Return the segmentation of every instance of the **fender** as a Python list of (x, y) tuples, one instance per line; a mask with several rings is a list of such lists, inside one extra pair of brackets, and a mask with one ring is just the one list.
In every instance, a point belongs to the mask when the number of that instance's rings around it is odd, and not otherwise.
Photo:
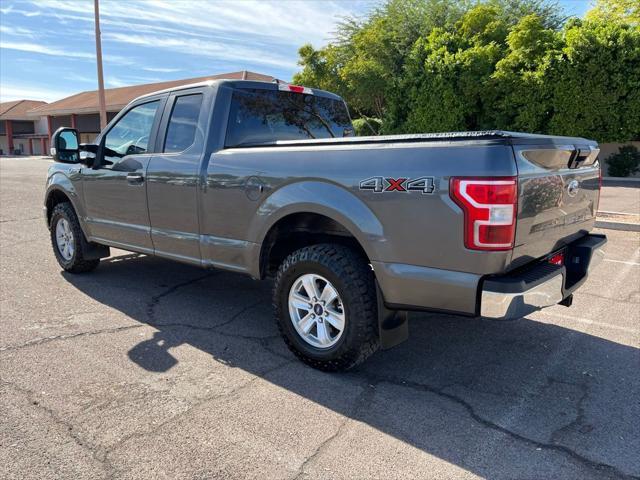
[(66, 172), (57, 170), (48, 176), (46, 184), (44, 206), (45, 210), (52, 192), (56, 191), (60, 192), (67, 196), (72, 204), (77, 214), (84, 233), (87, 234), (86, 227), (84, 220), (86, 215), (85, 214), (81, 199), (75, 185), (67, 175)]
[(111, 254), (109, 247), (90, 242), (86, 239), (89, 238), (88, 226), (85, 221), (85, 212), (78, 192), (74, 184), (65, 172), (56, 171), (47, 178), (45, 194), (44, 210), (45, 218), (48, 227), (47, 205), (52, 194), (59, 192), (64, 194), (70, 201), (77, 215), (83, 235), (81, 241), (84, 245), (85, 259), (94, 259), (107, 257)]
[(297, 213), (314, 213), (328, 217), (344, 226), (358, 241), (371, 261), (380, 258), (381, 251), (384, 247), (385, 240), (384, 227), (372, 211), (361, 200), (344, 188), (331, 183), (318, 181), (303, 181), (289, 184), (277, 190), (267, 197), (257, 211), (248, 233), (249, 241), (261, 244), (272, 227), (281, 219), (289, 215)]

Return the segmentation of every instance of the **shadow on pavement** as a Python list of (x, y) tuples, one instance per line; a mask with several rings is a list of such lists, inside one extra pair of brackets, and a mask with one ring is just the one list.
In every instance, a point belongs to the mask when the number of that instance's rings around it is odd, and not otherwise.
[(185, 343), (210, 354), (215, 360), (257, 375), (274, 384), (485, 478), (621, 478), (640, 474), (640, 399), (639, 376), (640, 357), (638, 349), (562, 327), (523, 319), (503, 323), (438, 314), (412, 314), (410, 318), (410, 340), (397, 348), (376, 354), (361, 367), (346, 374), (325, 374), (303, 366), (284, 347), (272, 317), (269, 282), (257, 282), (237, 274), (204, 270), (139, 255), (129, 255), (105, 259), (94, 274), (63, 276), (88, 296), (158, 330), (128, 351), (129, 359), (150, 372), (165, 372), (178, 363), (169, 349)]

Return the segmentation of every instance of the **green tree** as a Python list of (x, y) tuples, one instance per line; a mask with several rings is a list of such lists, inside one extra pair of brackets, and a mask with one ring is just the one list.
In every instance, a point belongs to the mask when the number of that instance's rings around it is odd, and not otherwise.
[(555, 3), (544, 0), (388, 0), (362, 20), (346, 19), (339, 25), (335, 38), (320, 50), (306, 44), (300, 50), (301, 71), (294, 78), (294, 82), (337, 92), (345, 98), (355, 117), (374, 117), (382, 120), (381, 133), (487, 129), (495, 128), (591, 137), (601, 141), (625, 141), (640, 137), (640, 32), (637, 0), (599, 0), (584, 20), (563, 18), (562, 10)]
[(492, 98), (490, 103), (492, 107), (489, 122), (493, 128), (542, 132), (546, 131), (551, 109), (551, 96), (546, 84), (551, 58), (558, 54), (561, 42), (559, 35), (554, 29), (546, 28), (539, 16), (532, 14), (524, 17), (511, 29), (506, 38), (507, 48), (503, 57), (497, 62), (487, 89)]
[(603, 20), (572, 22), (563, 31), (563, 46), (561, 54), (552, 58), (545, 80), (551, 95), (551, 110), (547, 131), (552, 134), (578, 135), (596, 139), (601, 142), (626, 141), (640, 137), (640, 31), (637, 26)]
[(336, 37), (329, 45), (318, 50), (309, 45), (303, 46), (299, 52), (302, 71), (294, 76), (294, 82), (318, 88), (328, 89), (343, 95), (358, 116), (365, 115), (382, 117), (387, 106), (387, 97), (401, 73), (406, 59), (415, 41), (437, 25), (449, 24), (461, 15), (464, 3), (447, 0), (391, 0), (372, 11), (364, 21), (346, 19), (338, 25)]
[(637, 0), (598, 0), (593, 8), (586, 15), (586, 20), (599, 20), (612, 21), (635, 25), (640, 25), (640, 2)]

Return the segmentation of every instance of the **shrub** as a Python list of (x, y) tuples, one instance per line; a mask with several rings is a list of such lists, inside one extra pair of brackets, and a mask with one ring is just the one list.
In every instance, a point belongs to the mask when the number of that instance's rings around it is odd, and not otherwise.
[(370, 117), (364, 117), (356, 119), (352, 121), (356, 136), (366, 136), (379, 135), (382, 123), (381, 119)]
[(627, 177), (640, 171), (640, 153), (636, 147), (631, 145), (619, 147), (619, 152), (610, 156), (605, 160), (608, 165), (608, 172), (610, 176), (617, 177)]

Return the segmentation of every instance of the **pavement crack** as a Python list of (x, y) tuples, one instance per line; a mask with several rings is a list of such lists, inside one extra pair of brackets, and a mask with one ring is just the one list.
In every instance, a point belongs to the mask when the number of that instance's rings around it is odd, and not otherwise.
[(563, 434), (579, 427), (584, 424), (585, 415), (584, 406), (584, 402), (589, 398), (589, 386), (583, 383), (578, 383), (568, 382), (549, 377), (548, 380), (549, 383), (559, 383), (569, 385), (578, 388), (581, 392), (580, 398), (576, 401), (576, 417), (570, 422), (552, 432), (550, 439), (552, 444), (559, 444)]
[[(439, 396), (455, 403), (464, 408), (473, 420), (486, 428), (499, 432), (513, 439), (539, 449), (558, 452), (567, 456), (579, 464), (601, 474), (606, 473), (610, 478), (623, 479), (640, 479), (640, 477), (624, 473), (614, 466), (593, 460), (578, 453), (567, 446), (554, 443), (550, 443), (540, 442), (508, 429), (484, 417), (475, 411), (474, 407), (465, 400), (453, 394), (445, 392), (440, 388), (416, 382), (389, 377), (381, 377), (374, 374), (365, 374), (374, 384), (385, 383), (422, 392), (427, 392)], [(582, 401), (587, 398), (583, 394)], [(578, 417), (572, 424), (579, 420)]]
[(42, 337), (30, 340), (22, 344), (16, 345), (9, 345), (0, 347), (0, 352), (17, 350), (28, 347), (45, 344), (50, 342), (66, 340), (102, 334), (114, 333), (143, 327), (145, 325), (139, 324), (129, 325), (105, 329), (80, 332), (65, 334), (54, 335), (46, 337)]
[(0, 220), (0, 224), (7, 223), (21, 222), (28, 221), (43, 219), (44, 218), (41, 214), (40, 216), (30, 217), (29, 218), (13, 219)]
[(37, 398), (34, 392), (30, 390), (20, 386), (13, 382), (0, 378), (0, 385), (11, 388), (26, 398), (29, 404), (45, 413), (54, 423), (61, 427), (65, 434), (76, 444), (91, 455), (91, 457), (101, 465), (105, 473), (105, 478), (110, 478), (112, 469), (110, 465), (103, 460), (99, 446), (93, 445), (88, 441), (82, 438), (73, 427), (72, 423), (59, 417), (54, 410), (42, 404)]
[(345, 428), (348, 423), (353, 420), (357, 420), (360, 416), (361, 412), (372, 402), (375, 395), (375, 389), (377, 384), (368, 384), (363, 387), (362, 392), (358, 395), (355, 401), (351, 412), (345, 415), (342, 421), (334, 433), (321, 442), (311, 454), (303, 462), (292, 480), (298, 480), (307, 476), (306, 469), (311, 463), (330, 447), (333, 442), (342, 435)]
[(149, 324), (155, 324), (155, 309), (163, 298), (171, 295), (182, 288), (189, 286), (198, 282), (216, 275), (219, 272), (206, 272), (208, 273), (174, 285), (157, 295), (152, 296), (147, 306), (146, 312)]
[(134, 432), (120, 439), (113, 445), (105, 449), (101, 456), (102, 461), (112, 466), (110, 456), (117, 450), (133, 439), (148, 437), (156, 434), (163, 428), (176, 422), (200, 407), (210, 402), (229, 397), (236, 394), (249, 387), (259, 380), (264, 379), (267, 375), (286, 367), (298, 361), (294, 359), (289, 359), (260, 373), (255, 375), (248, 381), (226, 392), (214, 394), (201, 399), (193, 404), (183, 411), (154, 426), (151, 430), (140, 432)]

